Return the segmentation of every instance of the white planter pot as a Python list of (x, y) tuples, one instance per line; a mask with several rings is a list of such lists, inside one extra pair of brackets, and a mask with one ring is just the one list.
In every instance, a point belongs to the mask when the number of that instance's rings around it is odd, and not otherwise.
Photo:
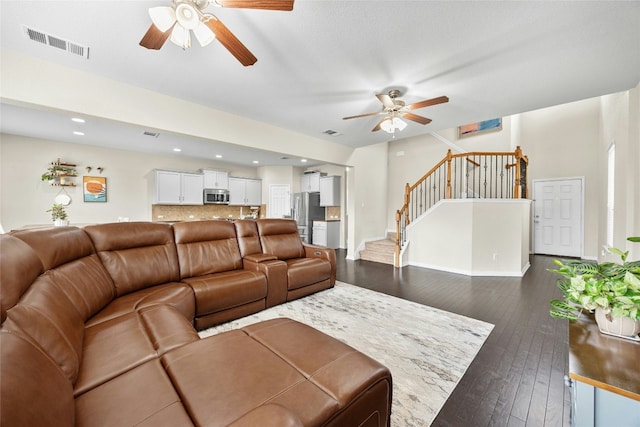
[(66, 220), (65, 220), (58, 219), (54, 220), (54, 226), (67, 226), (69, 225), (69, 221), (68, 219)]
[(600, 331), (604, 333), (624, 337), (635, 337), (637, 338), (640, 333), (640, 320), (636, 320), (626, 317), (612, 317), (611, 320), (607, 319), (607, 312), (603, 309), (597, 308), (595, 311), (595, 319)]

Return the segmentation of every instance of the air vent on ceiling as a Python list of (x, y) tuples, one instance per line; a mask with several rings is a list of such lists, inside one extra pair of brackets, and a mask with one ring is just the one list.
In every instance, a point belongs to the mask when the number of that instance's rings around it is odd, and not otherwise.
[(328, 129), (330, 130), (325, 130), (323, 133), (334, 137), (342, 135), (343, 134), (337, 131), (332, 130)]
[(89, 59), (89, 47), (83, 46), (65, 39), (60, 38), (44, 32), (23, 25), (23, 29), (26, 36), (31, 40), (49, 46)]
[(145, 131), (142, 133), (146, 136), (150, 136), (156, 138), (158, 138), (160, 134), (158, 133), (160, 132)]

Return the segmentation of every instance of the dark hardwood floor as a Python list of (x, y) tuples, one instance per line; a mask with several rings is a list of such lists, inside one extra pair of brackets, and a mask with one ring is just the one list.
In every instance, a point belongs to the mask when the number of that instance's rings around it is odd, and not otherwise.
[(570, 394), (564, 383), (564, 377), (568, 372), (568, 325), (566, 321), (552, 319), (549, 315), (549, 300), (561, 296), (555, 285), (556, 277), (545, 269), (553, 267), (551, 256), (531, 256), (531, 266), (523, 278), (487, 277), (471, 277), (410, 266), (398, 269), (388, 265), (365, 261), (345, 261), (346, 250), (337, 250), (337, 280), (495, 324), (487, 340), (431, 426), (459, 427), (478, 426), (569, 426)]

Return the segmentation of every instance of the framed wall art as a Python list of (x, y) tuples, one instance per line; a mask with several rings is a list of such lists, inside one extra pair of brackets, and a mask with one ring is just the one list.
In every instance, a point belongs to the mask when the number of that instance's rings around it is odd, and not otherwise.
[(107, 184), (106, 177), (101, 177), (83, 176), (83, 188), (84, 202), (107, 202)]
[(458, 137), (463, 138), (477, 135), (490, 132), (500, 131), (502, 128), (502, 118), (496, 118), (494, 119), (487, 120), (460, 126), (458, 128)]

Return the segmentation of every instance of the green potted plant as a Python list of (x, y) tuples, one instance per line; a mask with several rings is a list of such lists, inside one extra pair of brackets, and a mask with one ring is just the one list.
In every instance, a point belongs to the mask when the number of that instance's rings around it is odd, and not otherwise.
[[(550, 315), (555, 318), (577, 320), (583, 311), (595, 312), (595, 318), (601, 332), (628, 337), (637, 337), (640, 332), (640, 261), (627, 261), (628, 253), (615, 248), (609, 248), (610, 252), (620, 256), (622, 263), (608, 262), (597, 263), (578, 260), (560, 261), (554, 259), (554, 263), (560, 268), (548, 270), (561, 276), (556, 283), (565, 298), (551, 300)], [(628, 241), (639, 242), (640, 237), (629, 237)]]
[(41, 181), (53, 181), (58, 180), (60, 176), (76, 176), (77, 172), (75, 168), (58, 164), (53, 162), (47, 169), (47, 171), (41, 175)]
[(51, 209), (45, 211), (51, 213), (51, 217), (54, 222), (54, 226), (59, 226), (68, 225), (68, 216), (64, 206), (65, 205), (54, 203)]

